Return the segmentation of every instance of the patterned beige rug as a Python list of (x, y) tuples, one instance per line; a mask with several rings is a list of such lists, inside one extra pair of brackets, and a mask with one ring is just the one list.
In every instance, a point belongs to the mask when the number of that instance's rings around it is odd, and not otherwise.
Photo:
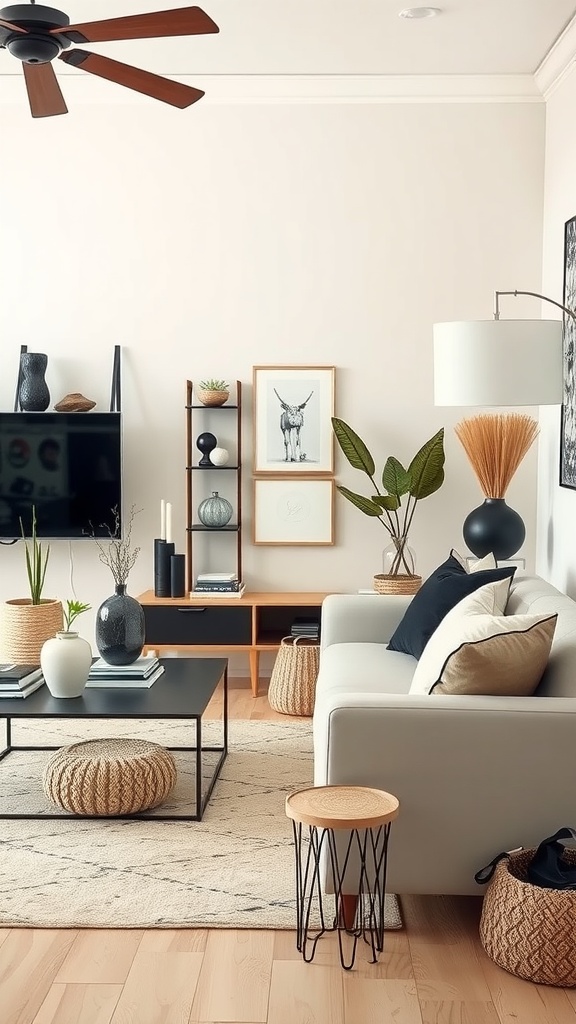
[[(230, 751), (202, 822), (168, 822), (96, 820), (50, 820), (51, 805), (44, 799), (40, 779), (47, 753), (16, 752), (0, 763), (0, 811), (46, 812), (46, 820), (0, 820), (0, 926), (61, 927), (233, 927), (285, 929), (295, 928), (294, 869), (291, 825), (284, 813), (285, 794), (312, 783), (312, 738), (310, 722), (231, 721), (230, 726)], [(191, 735), (178, 723), (161, 722), (151, 731), (150, 723), (75, 722), (56, 724), (29, 721), (14, 725), (12, 742), (58, 744), (101, 735), (143, 736), (168, 745), (190, 745)], [(186, 807), (193, 780), (183, 755), (177, 755), (179, 781), (173, 795), (158, 812)], [(401, 927), (396, 898), (387, 896), (387, 927)], [(216, 723), (206, 723), (206, 742), (219, 740)]]

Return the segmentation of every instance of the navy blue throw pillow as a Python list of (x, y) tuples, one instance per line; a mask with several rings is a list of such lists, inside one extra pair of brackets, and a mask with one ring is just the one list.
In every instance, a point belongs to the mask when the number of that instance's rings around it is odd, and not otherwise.
[(459, 561), (451, 554), (425, 581), (419, 591), (415, 594), (388, 645), (388, 649), (410, 654), (419, 659), (429, 639), (446, 614), (462, 599), (488, 583), (508, 578), (512, 578), (516, 570), (515, 566), (484, 570), (468, 573)]

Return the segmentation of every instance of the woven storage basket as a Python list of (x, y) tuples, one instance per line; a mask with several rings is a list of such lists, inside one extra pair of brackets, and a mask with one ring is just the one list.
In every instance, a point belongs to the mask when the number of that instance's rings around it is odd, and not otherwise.
[(160, 745), (149, 741), (127, 738), (108, 738), (85, 741), (60, 748), (49, 757), (43, 772), (43, 789), (49, 800), (66, 810), (78, 814), (103, 815), (123, 815), (135, 813), (157, 806), (165, 799), (174, 787), (177, 775), (175, 762), (171, 753)]
[[(527, 881), (527, 868), (537, 850), (528, 849), (511, 855), (497, 864), (483, 903), (480, 925), (480, 939), (487, 954), (497, 964), (512, 974), (537, 983), (566, 987), (576, 986), (576, 891), (542, 888)], [(576, 864), (576, 850), (566, 849), (562, 856), (571, 864)]]
[(290, 637), (282, 639), (272, 672), (268, 692), (269, 705), (279, 713), (301, 716), (312, 716), (314, 709), (316, 680), (319, 667), (319, 645), (317, 641), (304, 637)]
[(381, 574), (375, 574), (373, 582), (374, 589), (377, 593), (391, 595), (395, 594), (406, 595), (413, 595), (419, 590), (422, 584), (422, 577), (418, 575), (398, 574), (393, 575)]
[(10, 600), (0, 605), (0, 661), (24, 664), (40, 664), (40, 651), (45, 641), (55, 636), (63, 627), (63, 613), (61, 601), (52, 599), (41, 600), (40, 604), (33, 605), (29, 598)]

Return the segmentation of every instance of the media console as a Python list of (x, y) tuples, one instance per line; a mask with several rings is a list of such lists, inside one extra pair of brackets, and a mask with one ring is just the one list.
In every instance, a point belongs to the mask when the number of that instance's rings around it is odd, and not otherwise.
[(153, 651), (160, 655), (170, 650), (219, 653), (230, 652), (248, 652), (252, 694), (255, 698), (259, 692), (259, 661), (261, 652), (278, 650), (283, 637), (288, 636), (295, 616), (320, 616), (321, 605), (328, 593), (312, 592), (245, 592), (241, 598), (197, 598), (189, 599), (156, 597), (152, 589), (137, 597), (145, 613), (145, 643), (144, 652)]

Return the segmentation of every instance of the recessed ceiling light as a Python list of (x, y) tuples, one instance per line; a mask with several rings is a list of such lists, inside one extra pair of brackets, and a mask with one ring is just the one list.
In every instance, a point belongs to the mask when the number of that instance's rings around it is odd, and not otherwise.
[(400, 11), (398, 16), (407, 19), (420, 19), (433, 17), (442, 13), (440, 8), (424, 6), (426, 7), (420, 7), (408, 8)]

